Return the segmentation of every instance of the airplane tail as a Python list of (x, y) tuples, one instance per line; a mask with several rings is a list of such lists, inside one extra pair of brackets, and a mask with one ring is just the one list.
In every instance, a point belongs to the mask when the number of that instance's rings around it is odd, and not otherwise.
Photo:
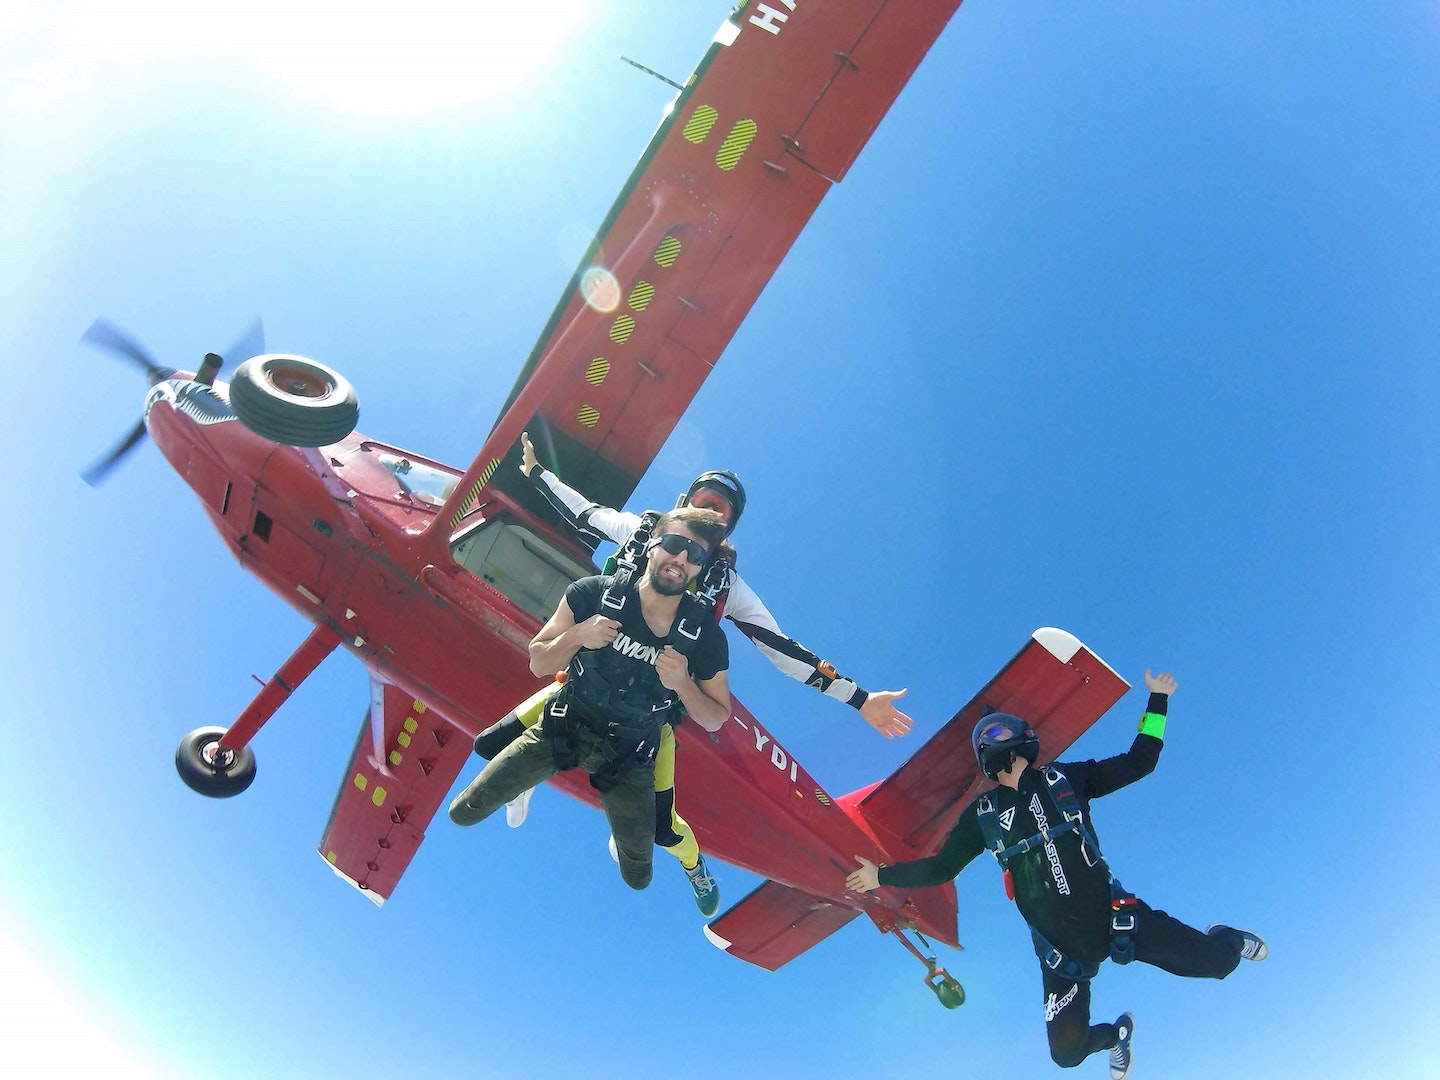
[[(966, 705), (887, 779), (833, 800), (852, 827), (858, 826), (852, 845), (865, 833), (874, 861), (899, 862), (934, 855), (963, 809), (988, 782), (980, 773), (970, 741), (974, 724), (985, 711), (1005, 711), (1024, 717), (1040, 736), (1042, 761), (1054, 760), (1123, 695), (1129, 685), (1071, 634), (1053, 627), (1034, 632), (1024, 648)], [(882, 932), (911, 929), (958, 948), (958, 914), (954, 883), (914, 890), (901, 897), (883, 898), (888, 889), (871, 895), (877, 900), (857, 907), (838, 891), (828, 898), (769, 879), (705, 928), (705, 933), (716, 947), (772, 972), (834, 933), (864, 911)], [(849, 860), (834, 862), (835, 881), (841, 881)]]

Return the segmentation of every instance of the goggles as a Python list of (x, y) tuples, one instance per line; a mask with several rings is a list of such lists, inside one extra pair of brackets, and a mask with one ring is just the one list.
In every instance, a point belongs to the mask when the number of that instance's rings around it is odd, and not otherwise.
[(732, 503), (720, 493), (709, 488), (702, 487), (697, 489), (690, 494), (687, 500), (688, 506), (712, 510), (720, 514), (728, 524), (731, 520), (734, 510)]
[(652, 549), (658, 546), (666, 552), (672, 555), (684, 554), (689, 562), (698, 567), (703, 566), (708, 554), (707, 549), (699, 542), (677, 533), (671, 533), (653, 537), (647, 548)]
[(1017, 733), (1010, 724), (997, 721), (986, 726), (979, 732), (979, 738), (986, 740), (1000, 740), (1017, 737)]

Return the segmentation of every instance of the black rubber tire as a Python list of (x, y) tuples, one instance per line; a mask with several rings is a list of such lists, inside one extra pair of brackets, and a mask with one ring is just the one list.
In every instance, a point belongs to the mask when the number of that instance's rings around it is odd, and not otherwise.
[(177, 770), (183, 782), (197, 793), (213, 798), (225, 798), (240, 794), (250, 786), (256, 775), (256, 759), (248, 745), (230, 753), (228, 763), (223, 765), (211, 764), (204, 756), (205, 748), (215, 743), (225, 734), (226, 729), (217, 727), (204, 727), (191, 732), (182, 739), (176, 751), (175, 761)]
[(237, 418), (250, 430), (271, 441), (291, 446), (316, 447), (338, 443), (351, 433), (358, 423), (359, 407), (354, 388), (337, 371), (308, 358), (283, 354), (268, 354), (250, 358), (237, 367), (229, 385), (230, 403)]

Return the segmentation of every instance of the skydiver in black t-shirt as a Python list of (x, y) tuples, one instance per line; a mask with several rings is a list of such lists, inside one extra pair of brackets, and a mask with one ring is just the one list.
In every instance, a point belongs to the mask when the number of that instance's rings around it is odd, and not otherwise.
[(725, 531), (724, 519), (713, 511), (686, 506), (663, 515), (653, 528), (643, 575), (629, 586), (605, 576), (584, 578), (570, 586), (555, 613), (530, 643), (531, 671), (539, 677), (567, 671), (564, 687), (549, 703), (541, 720), (498, 754), (450, 805), (450, 819), (461, 825), (475, 824), (510, 800), (559, 771), (578, 766), (591, 774), (615, 840), (621, 876), (632, 888), (645, 889), (651, 878), (655, 823), (654, 759), (662, 726), (683, 712), (708, 731), (718, 731), (729, 717), (728, 646), (723, 630), (707, 619), (693, 643), (675, 632), (683, 596)]
[(1030, 928), (1041, 963), (1048, 1039), (1053, 1060), (1064, 1068), (1077, 1065), (1094, 1052), (1110, 1049), (1112, 1080), (1123, 1080), (1129, 1073), (1134, 1018), (1126, 1012), (1112, 1024), (1090, 1025), (1090, 980), (1106, 957), (1125, 963), (1135, 958), (1181, 976), (1225, 979), (1242, 959), (1263, 960), (1269, 951), (1258, 935), (1217, 924), (1202, 933), (1124, 892), (1101, 855), (1090, 823), (1089, 802), (1150, 774), (1159, 759), (1174, 677), (1145, 672), (1150, 699), (1129, 752), (1100, 761), (1063, 762), (1038, 770), (1039, 742), (1034, 730), (1021, 718), (996, 712), (981, 718), (972, 737), (981, 772), (1001, 785), (967, 805), (936, 856), (882, 867), (858, 856), (861, 867), (846, 878), (847, 888), (864, 893), (881, 886), (906, 887), (937, 885), (951, 879), (988, 847), (1005, 868), (1006, 887)]

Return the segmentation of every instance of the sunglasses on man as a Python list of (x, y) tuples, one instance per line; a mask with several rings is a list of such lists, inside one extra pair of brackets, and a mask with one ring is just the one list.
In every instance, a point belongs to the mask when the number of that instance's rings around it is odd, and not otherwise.
[(706, 548), (696, 541), (680, 534), (670, 533), (653, 537), (648, 546), (651, 550), (657, 546), (672, 555), (684, 554), (689, 562), (698, 567), (703, 565), (708, 553)]

